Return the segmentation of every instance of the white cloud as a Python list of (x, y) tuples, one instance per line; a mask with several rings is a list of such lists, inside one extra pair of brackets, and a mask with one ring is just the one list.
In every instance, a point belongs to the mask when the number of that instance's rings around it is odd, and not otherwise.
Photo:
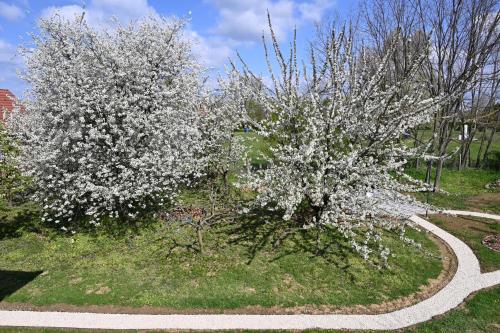
[(10, 62), (15, 55), (16, 54), (16, 50), (15, 46), (1, 39), (0, 40), (0, 63)]
[(230, 0), (213, 0), (213, 4), (219, 9), (219, 17), (214, 32), (240, 42), (254, 42), (259, 40), (263, 32), (267, 32), (267, 10), (271, 15), (273, 23), (273, 27), (278, 38), (283, 38), (288, 30), (290, 30), (296, 22), (294, 15), (295, 3), (289, 0), (282, 0), (275, 2), (268, 0), (250, 0), (246, 1)]
[(292, 0), (248, 0), (244, 1), (236, 0), (210, 0), (219, 11), (219, 15), (214, 32), (232, 39), (239, 42), (254, 42), (259, 40), (263, 33), (267, 33), (268, 29), (267, 24), (267, 10), (271, 15), (273, 26), (278, 39), (284, 38), (288, 32), (292, 30), (294, 26), (299, 26), (307, 21), (320, 21), (325, 12), (334, 6), (333, 0), (317, 0), (299, 3)]
[(193, 43), (193, 47), (192, 50), (194, 55), (199, 58), (201, 62), (204, 66), (211, 67), (219, 67), (225, 64), (230, 57), (234, 54), (234, 50), (227, 41), (216, 37), (204, 37), (199, 34), (193, 30), (187, 30), (188, 39), (189, 37)]
[(23, 10), (19, 7), (13, 4), (9, 4), (5, 2), (1, 1), (0, 2), (0, 16), (12, 21), (19, 19), (24, 18), (25, 14)]
[(332, 0), (316, 0), (312, 2), (305, 2), (298, 5), (300, 13), (301, 13), (301, 17), (305, 20), (316, 22), (320, 22), (325, 12), (335, 6), (335, 2)]
[(56, 13), (68, 19), (73, 19), (85, 12), (85, 17), (88, 23), (96, 28), (105, 27), (111, 24), (111, 18), (115, 18), (124, 23), (127, 23), (133, 20), (148, 16), (156, 16), (158, 14), (154, 8), (150, 6), (146, 0), (92, 0), (88, 6), (84, 7), (77, 5), (55, 6), (49, 7), (43, 10), (41, 16), (43, 18), (50, 17)]
[(50, 7), (46, 8), (42, 11), (41, 16), (42, 18), (46, 18), (51, 16), (57, 13), (59, 15), (67, 19), (73, 19), (77, 16), (81, 15), (83, 13), (84, 9), (84, 8), (77, 5), (65, 5), (67, 6), (55, 7)]

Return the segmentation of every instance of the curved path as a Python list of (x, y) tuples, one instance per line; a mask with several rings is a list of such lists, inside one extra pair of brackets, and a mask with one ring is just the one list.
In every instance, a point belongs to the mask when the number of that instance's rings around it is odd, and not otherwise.
[[(0, 311), (0, 325), (9, 326), (56, 327), (73, 328), (114, 329), (271, 329), (309, 329), (313, 328), (334, 329), (359, 329), (386, 330), (403, 328), (429, 320), (435, 316), (442, 314), (458, 306), (471, 293), (500, 283), (500, 270), (491, 273), (481, 274), (479, 263), (472, 251), (467, 245), (455, 237), (431, 223), (413, 214), (410, 219), (416, 224), (434, 234), (446, 242), (455, 253), (458, 260), (457, 272), (449, 283), (437, 293), (429, 298), (412, 306), (385, 314), (369, 315), (344, 315), (340, 314), (308, 315), (158, 315), (52, 312), (20, 311)], [(443, 211), (449, 214), (474, 216), (500, 220), (500, 216), (489, 214), (461, 211)]]

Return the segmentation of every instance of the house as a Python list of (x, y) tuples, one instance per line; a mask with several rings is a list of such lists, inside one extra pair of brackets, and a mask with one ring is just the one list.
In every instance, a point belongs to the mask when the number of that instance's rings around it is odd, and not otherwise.
[(17, 103), (17, 99), (16, 97), (10, 90), (6, 89), (1, 89), (0, 87), (0, 122), (4, 122), (4, 115), (5, 109), (7, 112), (11, 112), (14, 108), (15, 104)]

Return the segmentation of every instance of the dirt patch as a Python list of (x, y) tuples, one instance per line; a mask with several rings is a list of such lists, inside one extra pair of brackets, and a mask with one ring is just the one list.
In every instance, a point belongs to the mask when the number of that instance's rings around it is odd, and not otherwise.
[(70, 280), (69, 279), (69, 284), (75, 285), (73, 284), (80, 284), (78, 283), (82, 282), (83, 279), (81, 277), (77, 277), (75, 278), (74, 278)]
[[(39, 306), (23, 303), (14, 303), (0, 302), (0, 309), (13, 310), (46, 311), (75, 312), (106, 313), (145, 314), (258, 314), (375, 314), (386, 313), (410, 306), (430, 297), (447, 285), (454, 275), (457, 268), (457, 260), (453, 253), (446, 243), (434, 235), (429, 234), (429, 238), (436, 243), (439, 248), (441, 256), (443, 269), (436, 279), (430, 279), (426, 285), (422, 285), (419, 291), (408, 296), (379, 304), (363, 305), (359, 305), (348, 307), (342, 307), (327, 305), (309, 305), (289, 307), (272, 306), (274, 307), (250, 306), (241, 308), (227, 309), (188, 309), (182, 310), (170, 308), (145, 306), (139, 307), (131, 307), (110, 305), (106, 306), (101, 305), (81, 306), (77, 306), (66, 304), (58, 304), (43, 306)], [(252, 293), (256, 290), (252, 288), (248, 288), (247, 292)], [(96, 293), (101, 289), (91, 291)], [(284, 283), (291, 283), (291, 281), (284, 281)]]
[(103, 295), (108, 293), (112, 290), (108, 286), (100, 284), (98, 284), (95, 288), (91, 289), (89, 289), (84, 293), (88, 295), (90, 294)]
[(467, 216), (458, 216), (439, 214), (437, 214), (430, 217), (432, 220), (436, 220), (432, 217), (438, 218), (440, 222), (444, 224), (448, 230), (455, 231), (462, 231), (466, 230), (470, 232), (474, 233), (478, 235), (485, 233), (492, 233), (488, 225), (498, 223), (495, 221), (490, 219), (486, 219), (477, 217)]
[(467, 202), (468, 209), (473, 211), (482, 212), (490, 210), (489, 208), (494, 207), (500, 207), (500, 191), (495, 193), (483, 193), (468, 199)]

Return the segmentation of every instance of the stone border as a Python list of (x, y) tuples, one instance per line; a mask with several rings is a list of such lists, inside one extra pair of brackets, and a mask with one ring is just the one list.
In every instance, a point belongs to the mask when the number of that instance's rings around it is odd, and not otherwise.
[[(450, 282), (436, 294), (421, 302), (406, 308), (384, 314), (368, 315), (333, 314), (319, 315), (224, 315), (154, 315), (54, 312), (20, 311), (0, 311), (0, 325), (5, 326), (104, 329), (189, 329), (217, 330), (226, 329), (306, 329), (319, 328), (323, 329), (378, 330), (393, 330), (415, 325), (447, 312), (461, 304), (467, 296), (476, 291), (493, 286), (500, 283), (500, 270), (493, 272), (481, 274), (478, 260), (472, 251), (465, 243), (442, 229), (420, 217), (414, 215), (409, 219), (417, 225), (432, 233), (448, 244), (457, 257), (458, 263), (457, 271)], [(449, 210), (442, 212), (447, 214), (473, 216), (500, 220), (499, 215), (462, 211)]]

